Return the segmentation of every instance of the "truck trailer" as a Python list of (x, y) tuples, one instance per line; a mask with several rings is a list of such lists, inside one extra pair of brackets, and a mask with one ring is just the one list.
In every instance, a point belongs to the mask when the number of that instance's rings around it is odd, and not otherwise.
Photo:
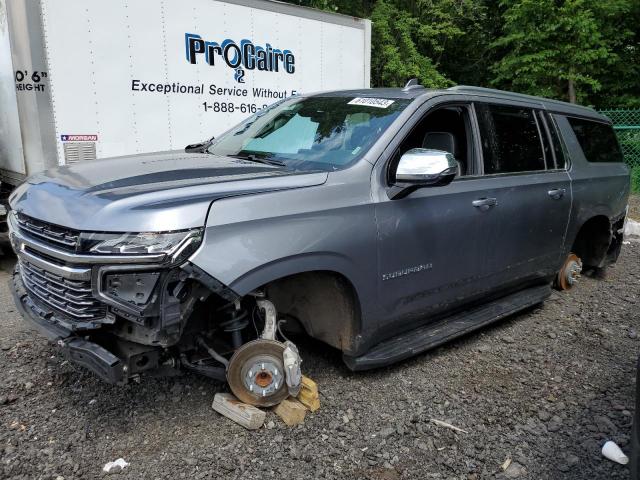
[(0, 0), (0, 176), (5, 194), (30, 175), (52, 167), (110, 157), (180, 149), (217, 135), (268, 105), (291, 96), (312, 91), (370, 87), (370, 21), (268, 0), (137, 0)]

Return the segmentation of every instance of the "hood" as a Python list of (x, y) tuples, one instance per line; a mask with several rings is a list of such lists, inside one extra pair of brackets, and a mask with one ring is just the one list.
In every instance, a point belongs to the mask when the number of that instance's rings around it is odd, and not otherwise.
[(15, 190), (10, 199), (12, 209), (41, 220), (74, 229), (88, 231), (162, 231), (177, 230), (204, 226), (211, 201), (224, 197), (319, 185), (325, 182), (328, 174), (324, 172), (302, 172), (240, 159), (196, 153), (163, 152), (100, 160), (54, 168), (33, 176)]

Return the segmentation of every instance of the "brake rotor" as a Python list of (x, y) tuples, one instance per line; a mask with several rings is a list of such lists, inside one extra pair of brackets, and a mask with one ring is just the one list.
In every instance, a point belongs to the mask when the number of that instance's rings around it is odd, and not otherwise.
[(570, 253), (564, 263), (557, 275), (556, 282), (556, 286), (561, 290), (569, 290), (576, 284), (580, 276), (582, 269), (582, 261), (576, 254)]
[(288, 396), (288, 392), (283, 363), (284, 344), (274, 340), (259, 339), (247, 343), (238, 348), (230, 360), (227, 372), (227, 380), (232, 392), (241, 402), (256, 406), (267, 407), (278, 404)]

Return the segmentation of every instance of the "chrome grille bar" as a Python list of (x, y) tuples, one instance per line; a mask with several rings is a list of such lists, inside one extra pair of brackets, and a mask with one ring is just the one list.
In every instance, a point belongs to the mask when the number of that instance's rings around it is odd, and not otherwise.
[[(83, 329), (97, 328), (108, 319), (112, 318), (107, 315), (107, 298), (92, 288), (92, 268), (113, 267), (117, 265), (124, 265), (133, 269), (149, 265), (157, 266), (169, 260), (165, 253), (146, 255), (96, 255), (84, 254), (77, 251), (77, 244), (80, 238), (80, 232), (39, 221), (13, 211), (8, 216), (9, 237), (19, 260), (20, 276), (25, 289), (34, 302), (42, 304), (41, 308), (51, 309), (54, 316), (60, 321), (64, 321), (72, 329), (74, 324)], [(119, 305), (120, 309), (127, 307)]]
[(46, 242), (51, 243), (70, 251), (75, 251), (79, 237), (79, 233), (75, 231), (47, 223), (27, 216), (23, 214), (17, 214), (17, 223), (22, 230), (27, 232)]
[(91, 271), (89, 268), (73, 267), (57, 264), (35, 255), (28, 250), (24, 248), (18, 251), (17, 254), (20, 260), (26, 261), (30, 264), (35, 266), (46, 272), (50, 272), (54, 275), (75, 281), (88, 281), (91, 277)]
[(69, 317), (77, 319), (85, 319), (103, 317), (106, 313), (106, 309), (102, 303), (92, 297), (90, 281), (72, 281), (43, 270), (26, 261), (20, 260), (20, 270), (24, 284), (28, 291), (37, 297), (47, 305)]
[(85, 300), (91, 292), (91, 288), (87, 289), (85, 295), (75, 293), (74, 295), (69, 293), (70, 288), (65, 286), (61, 278), (54, 278), (50, 275), (48, 276), (43, 272), (39, 272), (24, 262), (22, 265), (26, 274), (33, 283), (48, 291), (53, 295), (59, 297), (64, 301), (66, 297), (75, 301), (78, 305), (91, 305), (93, 302)]

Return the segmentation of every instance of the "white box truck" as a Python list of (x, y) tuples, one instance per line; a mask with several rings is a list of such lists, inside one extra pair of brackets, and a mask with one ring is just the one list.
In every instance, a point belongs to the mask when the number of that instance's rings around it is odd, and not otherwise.
[(0, 0), (0, 174), (5, 185), (16, 185), (28, 175), (49, 167), (113, 156), (177, 149), (215, 136), (266, 105), (286, 96), (312, 91), (370, 87), (370, 21), (272, 1), (258, 0)]

